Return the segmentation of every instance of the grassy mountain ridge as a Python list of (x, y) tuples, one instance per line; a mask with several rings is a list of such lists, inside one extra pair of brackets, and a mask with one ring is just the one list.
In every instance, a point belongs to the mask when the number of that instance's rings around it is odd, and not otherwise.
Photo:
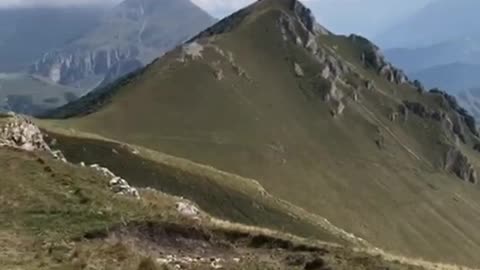
[(316, 26), (308, 10), (295, 0), (263, 0), (231, 16), (190, 42), (179, 47), (119, 84), (92, 94), (55, 112), (58, 117), (78, 116), (55, 122), (62, 126), (90, 132), (186, 158), (246, 177), (257, 179), (269, 193), (317, 215), (381, 248), (414, 257), (473, 266), (480, 264), (475, 251), (480, 244), (480, 236), (477, 232), (479, 205), (477, 200), (480, 190), (474, 183), (479, 164), (478, 155), (473, 149), (478, 140), (476, 127), (469, 117), (449, 96), (439, 92), (425, 92), (407, 80), (403, 73), (385, 61), (373, 44), (358, 36), (336, 36)]
[[(210, 269), (218, 267), (232, 269), (378, 269), (387, 267), (391, 269), (458, 269), (454, 266), (439, 265), (383, 253), (362, 244), (340, 245), (334, 231), (326, 230), (317, 235), (314, 231), (321, 232), (321, 227), (313, 227), (313, 232), (300, 225), (300, 233), (308, 235), (308, 239), (288, 234), (288, 219), (299, 225), (308, 223), (304, 216), (297, 216), (294, 208), (282, 207), (280, 203), (262, 192), (261, 186), (251, 180), (218, 171), (211, 167), (196, 164), (142, 148), (104, 140), (95, 135), (77, 133), (57, 128), (47, 123), (39, 123), (45, 128), (52, 147), (59, 147), (71, 161), (54, 160), (48, 152), (38, 151), (30, 152), (2, 145), (0, 152), (2, 168), (0, 199), (2, 206), (0, 224), (0, 259), (2, 266), (11, 269), (74, 269), (106, 268), (140, 270), (147, 269), (175, 269), (178, 264), (184, 269)], [(125, 177), (139, 185), (143, 180), (162, 189), (187, 182), (196, 190), (197, 201), (218, 215), (218, 210), (228, 217), (237, 215), (231, 203), (242, 203), (236, 195), (243, 193), (254, 206), (242, 205), (243, 218), (259, 218), (271, 222), (268, 226), (284, 226), (281, 231), (233, 223), (213, 217), (202, 211), (193, 219), (178, 212), (178, 203), (188, 201), (153, 189), (141, 189), (139, 199), (113, 193), (108, 187), (109, 178), (92, 167), (76, 164), (79, 159), (87, 163), (97, 161), (103, 165), (108, 164), (115, 173)], [(10, 116), (1, 116), (0, 121), (3, 130), (8, 128), (10, 121), (18, 121)], [(275, 215), (272, 206), (289, 216), (282, 220), (269, 219)], [(214, 201), (226, 194), (228, 199), (222, 203)], [(209, 192), (198, 192), (197, 187), (209, 189)], [(148, 176), (155, 169), (157, 175)], [(315, 239), (334, 241), (326, 243)]]
[[(388, 260), (378, 256), (343, 248), (303, 240), (279, 233), (206, 219), (201, 223), (194, 224), (177, 214), (174, 205), (178, 199), (165, 194), (145, 191), (141, 201), (113, 196), (104, 188), (105, 180), (88, 169), (68, 166), (52, 161), (48, 157), (1, 149), (2, 164), (7, 165), (0, 179), (3, 188), (0, 192), (2, 201), (0, 242), (2, 246), (0, 257), (3, 266), (12, 269), (63, 269), (104, 268), (113, 267), (117, 269), (170, 269), (170, 266), (159, 264), (156, 259), (167, 253), (179, 256), (204, 256), (208, 254), (222, 259), (222, 265), (231, 269), (303, 269), (309, 265), (320, 265), (344, 269), (363, 269), (367, 267), (390, 267), (394, 269), (431, 269)], [(210, 262), (198, 264), (186, 264), (183, 269), (211, 269)], [(180, 250), (185, 250), (195, 245), (196, 251), (176, 253)], [(22, 170), (15, 169), (16, 164), (22, 164)], [(44, 172), (44, 168), (49, 168), (50, 174)], [(232, 260), (232, 255), (241, 259)], [(155, 240), (152, 235), (162, 237)]]

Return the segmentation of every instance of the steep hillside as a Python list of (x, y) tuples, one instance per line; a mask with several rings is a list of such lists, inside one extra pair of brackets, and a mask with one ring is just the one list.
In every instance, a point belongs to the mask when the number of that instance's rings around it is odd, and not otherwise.
[[(4, 269), (129, 269), (133, 270), (188, 269), (286, 269), (362, 269), (427, 270), (438, 269), (453, 270), (457, 267), (434, 264), (387, 254), (365, 245), (338, 236), (347, 235), (332, 227), (312, 226), (308, 217), (296, 215), (301, 212), (271, 197), (254, 181), (218, 171), (212, 168), (147, 150), (96, 138), (86, 134), (75, 134), (54, 128), (56, 133), (49, 132), (48, 138), (29, 120), (18, 116), (2, 115), (0, 119), (0, 162), (2, 168), (0, 196), (2, 207), (0, 214), (0, 260)], [(151, 188), (136, 189), (123, 180), (124, 175), (164, 189), (183, 186), (183, 193), (194, 195), (202, 205), (227, 218), (237, 217), (251, 223), (267, 221), (266, 226), (283, 226), (281, 231), (234, 223), (213, 217), (185, 198), (173, 196)], [(310, 237), (304, 239), (285, 232), (293, 228)], [(95, 160), (112, 164), (111, 169), (87, 162)], [(52, 147), (62, 148), (67, 158), (58, 150)], [(325, 243), (317, 239), (333, 241)], [(83, 160), (80, 164), (72, 160)]]
[(316, 24), (309, 10), (296, 0), (262, 0), (236, 13), (203, 32), (189, 42), (158, 59), (147, 67), (112, 86), (99, 90), (53, 113), (58, 118), (72, 118), (52, 122), (62, 127), (90, 132), (186, 158), (246, 177), (257, 179), (268, 192), (313, 214), (325, 217), (337, 226), (362, 238), (374, 245), (400, 254), (432, 260), (474, 266), (479, 265), (480, 236), (477, 229), (480, 224), (480, 187), (476, 184), (480, 158), (474, 148), (479, 141), (475, 122), (451, 97), (440, 91), (425, 92), (420, 85), (409, 82), (403, 73), (385, 61), (376, 46), (360, 36), (336, 36)]
[(55, 82), (84, 89), (92, 89), (101, 84), (106, 84), (144, 65), (213, 23), (214, 19), (188, 0), (125, 0), (107, 13), (96, 28), (88, 33), (72, 41), (66, 46), (61, 47), (45, 54), (31, 67), (31, 73), (46, 77)]

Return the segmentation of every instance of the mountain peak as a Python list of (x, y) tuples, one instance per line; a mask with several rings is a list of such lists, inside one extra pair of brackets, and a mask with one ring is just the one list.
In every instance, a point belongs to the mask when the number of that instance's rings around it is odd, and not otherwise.
[(330, 34), (330, 32), (318, 23), (315, 18), (312, 11), (308, 8), (299, 0), (258, 0), (258, 1), (228, 16), (220, 21), (216, 24), (202, 32), (191, 40), (229, 32), (237, 28), (244, 21), (249, 17), (254, 17), (263, 14), (269, 10), (279, 10), (287, 14), (292, 15), (310, 32), (316, 34)]

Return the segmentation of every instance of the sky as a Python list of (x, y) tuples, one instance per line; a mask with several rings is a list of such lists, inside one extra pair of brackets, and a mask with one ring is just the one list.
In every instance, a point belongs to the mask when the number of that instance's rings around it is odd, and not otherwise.
[[(404, 19), (418, 10), (429, 2), (434, 0), (303, 0), (304, 3), (312, 9), (320, 23), (334, 32), (343, 34), (356, 33), (371, 38)], [(196, 4), (218, 18), (220, 18), (256, 0), (191, 0)], [(103, 4), (111, 2), (117, 2), (121, 0), (0, 0), (0, 7), (22, 6), (61, 5), (84, 4)]]

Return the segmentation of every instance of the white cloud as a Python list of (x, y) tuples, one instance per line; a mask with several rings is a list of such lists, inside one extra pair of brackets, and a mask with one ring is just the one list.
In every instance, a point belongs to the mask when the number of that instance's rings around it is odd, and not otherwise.
[(193, 2), (199, 6), (212, 13), (216, 13), (220, 11), (224, 11), (228, 10), (232, 11), (247, 5), (255, 1), (253, 0), (192, 0), (192, 2)]

